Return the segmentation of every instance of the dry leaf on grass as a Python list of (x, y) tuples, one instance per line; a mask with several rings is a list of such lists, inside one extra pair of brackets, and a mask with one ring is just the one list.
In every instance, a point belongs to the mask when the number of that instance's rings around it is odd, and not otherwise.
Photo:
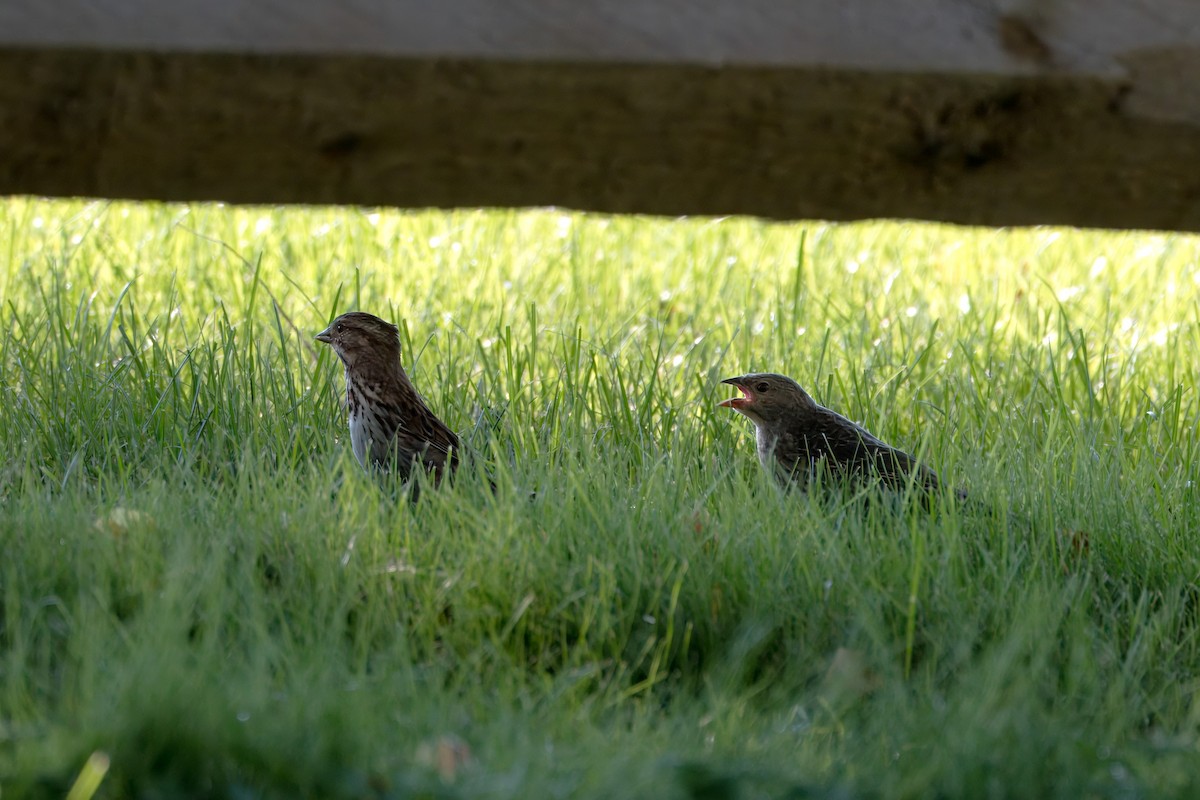
[(868, 666), (866, 658), (860, 651), (849, 648), (838, 647), (821, 682), (821, 694), (829, 701), (856, 700), (871, 693), (880, 687), (882, 683), (880, 676)]
[(1090, 540), (1087, 532), (1076, 529), (1061, 529), (1057, 531), (1060, 557), (1064, 574), (1070, 572), (1072, 565), (1087, 558), (1090, 552)]
[(473, 757), (469, 745), (462, 739), (452, 734), (446, 734), (420, 744), (415, 754), (416, 760), (421, 765), (435, 769), (443, 780), (449, 783), (454, 781), (459, 771), (472, 763)]
[(131, 529), (140, 528), (153, 530), (156, 525), (156, 520), (147, 513), (122, 507), (114, 507), (109, 513), (97, 518), (92, 525), (98, 531), (119, 538), (127, 534)]

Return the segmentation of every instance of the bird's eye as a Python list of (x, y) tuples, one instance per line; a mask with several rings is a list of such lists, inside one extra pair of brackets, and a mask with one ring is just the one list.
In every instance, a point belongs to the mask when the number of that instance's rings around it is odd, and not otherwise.
[(770, 387), (769, 383), (764, 381), (759, 383), (756, 387), (756, 392), (763, 393), (768, 391)]
[(343, 331), (345, 326), (341, 323), (336, 323), (335, 326), (335, 331), (339, 333)]

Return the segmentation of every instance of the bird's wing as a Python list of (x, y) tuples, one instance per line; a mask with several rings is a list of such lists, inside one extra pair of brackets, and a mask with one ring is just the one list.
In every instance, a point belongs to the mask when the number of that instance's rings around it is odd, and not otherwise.
[(841, 415), (828, 409), (820, 408), (811, 427), (813, 432), (805, 436), (810, 456), (814, 459), (824, 459), (845, 469), (860, 471), (872, 462), (871, 449), (887, 446), (867, 431)]
[(822, 409), (829, 415), (821, 422), (823, 445), (817, 449), (824, 449), (828, 461), (843, 471), (861, 475), (874, 474), (889, 488), (900, 489), (907, 485), (911, 475), (915, 475), (917, 483), (929, 490), (936, 490), (938, 483), (937, 475), (906, 452), (890, 446), (865, 429), (833, 411)]
[(870, 447), (874, 467), (883, 482), (891, 488), (899, 490), (905, 487), (911, 480), (927, 491), (936, 491), (939, 486), (938, 476), (932, 469), (918, 462), (909, 453), (884, 445), (880, 447)]
[(425, 461), (427, 468), (435, 468), (439, 470), (448, 463), (450, 469), (454, 470), (457, 466), (460, 455), (460, 445), (458, 437), (443, 423), (437, 418), (431, 415), (428, 420), (429, 430), (426, 439), (428, 446), (425, 452)]
[(427, 408), (420, 408), (417, 413), (411, 413), (402, 421), (397, 430), (395, 440), (395, 447), (400, 458), (420, 459), (425, 469), (436, 471), (439, 475), (448, 462), (451, 470), (456, 469), (459, 458), (459, 442), (457, 436)]

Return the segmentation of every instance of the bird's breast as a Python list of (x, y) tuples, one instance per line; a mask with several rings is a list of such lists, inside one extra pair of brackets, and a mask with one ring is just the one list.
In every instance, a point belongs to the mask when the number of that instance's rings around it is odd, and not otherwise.
[(349, 428), (352, 451), (360, 465), (367, 467), (367, 454), (372, 439), (369, 425), (361, 412), (357, 413), (352, 410), (349, 416)]
[(390, 448), (396, 432), (397, 422), (396, 412), (384, 400), (389, 389), (382, 380), (370, 374), (365, 374), (362, 368), (348, 368), (346, 370), (347, 406), (351, 448), (356, 458), (363, 467), (387, 463), (390, 459)]
[(778, 437), (766, 429), (762, 426), (756, 426), (756, 434), (757, 452), (760, 462), (764, 467), (771, 468), (775, 457), (775, 450), (778, 443)]

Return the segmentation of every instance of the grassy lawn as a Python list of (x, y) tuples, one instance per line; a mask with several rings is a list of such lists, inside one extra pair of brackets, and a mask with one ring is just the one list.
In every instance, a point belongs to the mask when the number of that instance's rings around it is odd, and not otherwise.
[[(555, 211), (423, 213), (16, 201), (0, 205), (0, 797), (83, 797), (380, 798), (1136, 798), (1200, 796), (1200, 523), (1196, 377), (1200, 370), (1200, 238), (1052, 230), (991, 231), (915, 224), (775, 225), (749, 220), (599, 218)], [(778, 491), (755, 461), (751, 424), (715, 403), (731, 395), (719, 379), (754, 370), (784, 371), (827, 404), (923, 458), (980, 501), (965, 509), (942, 497), (938, 509)], [(339, 311), (368, 309), (401, 325), (405, 364), (433, 408), (478, 452), (477, 467), (413, 507), (357, 468), (346, 441), (341, 369), (311, 337)]]

